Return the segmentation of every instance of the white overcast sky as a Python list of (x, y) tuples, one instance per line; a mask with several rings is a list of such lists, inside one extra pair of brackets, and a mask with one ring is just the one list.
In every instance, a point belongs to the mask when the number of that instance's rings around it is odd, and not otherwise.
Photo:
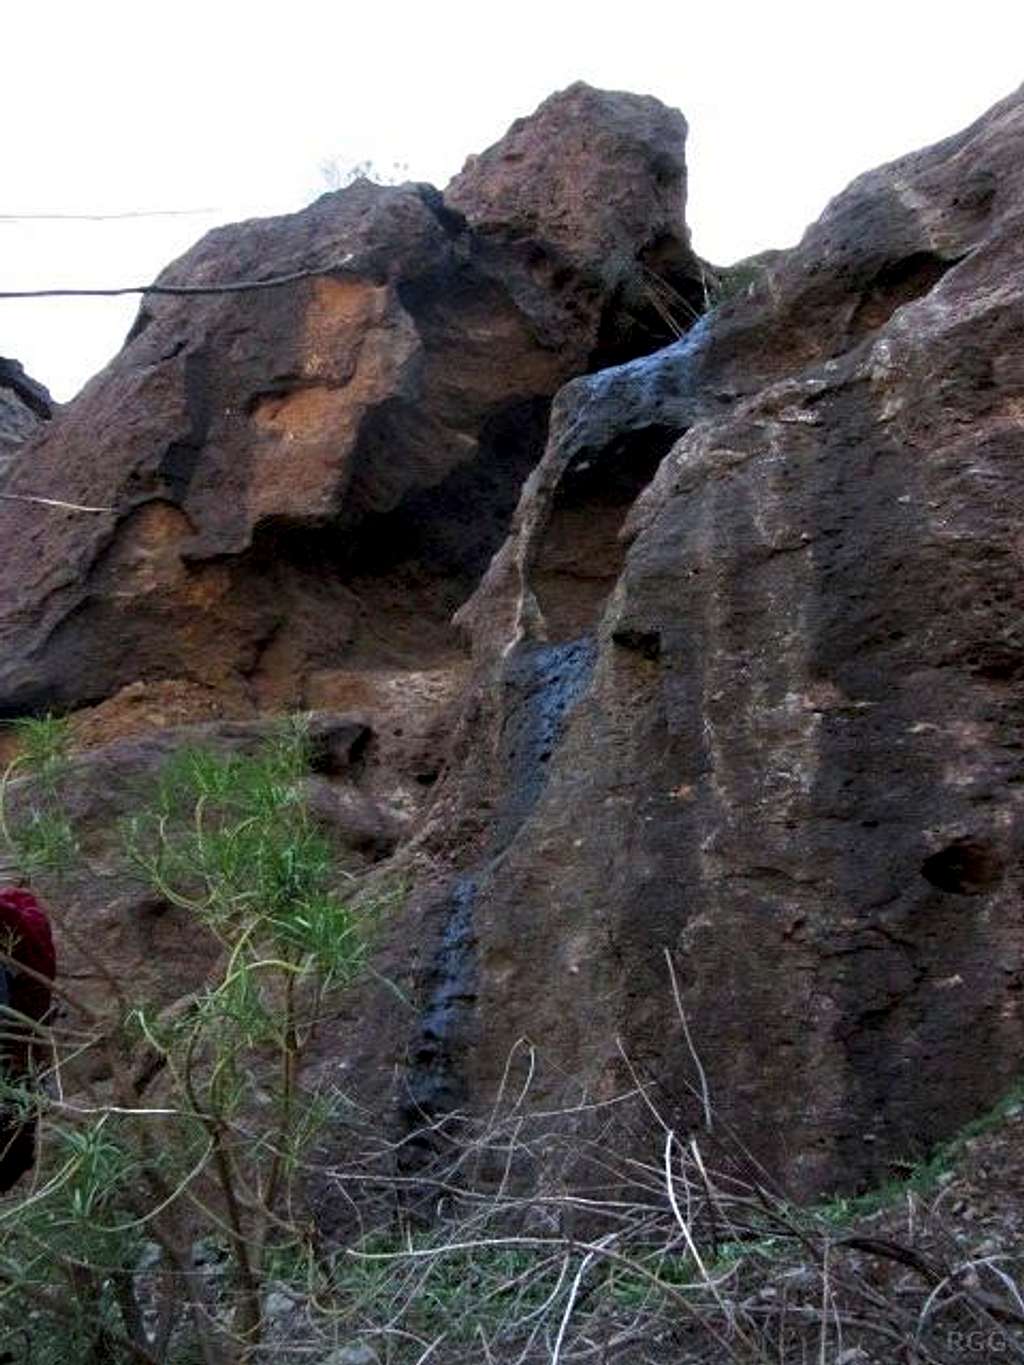
[[(651, 93), (682, 109), (689, 120), (690, 222), (697, 251), (718, 263), (795, 240), (832, 195), (863, 170), (954, 132), (1024, 81), (1024, 4), (1019, 0), (975, 0), (969, 5), (896, 0), (819, 1), (653, 0), (640, 4), (539, 0), (325, 3), (252, 0), (131, 0), (29, 0), (0, 10), (4, 47), (0, 108), (4, 137), (0, 227), (0, 288), (121, 285), (150, 279), (208, 227), (239, 218), (298, 209), (323, 188), (318, 165), (326, 158), (408, 166), (407, 177), (443, 185), (470, 152), (482, 150), (549, 93), (581, 78), (599, 86)], [(138, 301), (0, 302), (0, 353), (18, 358), (61, 399), (69, 398), (119, 347)], [(98, 213), (197, 208), (209, 213), (113, 223), (13, 223), (3, 214)]]

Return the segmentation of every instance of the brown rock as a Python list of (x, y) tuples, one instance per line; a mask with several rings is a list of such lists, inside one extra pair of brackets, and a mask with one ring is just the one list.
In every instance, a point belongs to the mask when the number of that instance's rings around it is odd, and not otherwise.
[(216, 720), (239, 720), (253, 717), (254, 708), (241, 689), (233, 695), (179, 679), (168, 679), (146, 684), (140, 681), (126, 685), (110, 698), (94, 707), (85, 707), (75, 713), (71, 723), (74, 746), (79, 750), (100, 747), (118, 740), (147, 735), (155, 731), (206, 723)]
[(419, 816), (447, 761), (450, 735), (457, 716), (468, 671), (462, 660), (447, 668), (430, 670), (337, 670), (314, 674), (309, 683), (309, 700), (315, 709), (361, 716), (372, 729), (372, 739), (361, 753), (361, 783), (364, 789), (408, 822)]
[[(614, 1100), (639, 1084), (677, 1134), (705, 1125), (705, 1077), (717, 1135), (735, 1134), (748, 1156), (802, 1195), (877, 1181), (992, 1103), (1018, 1074), (1024, 1035), (1020, 717), (1024, 702), (1019, 516), (1024, 420), (1023, 90), (956, 137), (856, 180), (793, 250), (760, 260), (704, 322), (654, 355), (641, 355), (633, 320), (651, 244), (662, 241), (667, 281), (688, 276), (680, 166), (645, 190), (635, 179), (672, 117), (639, 101), (571, 88), (456, 178), (447, 205), (420, 187), (357, 187), (291, 218), (212, 234), (168, 278), (199, 280), (335, 265), (332, 278), (238, 298), (147, 304), (130, 346), (32, 451), (70, 497), (119, 507), (111, 516), (10, 522), (0, 544), (23, 538), (7, 576), (1, 676), (7, 708), (102, 697), (140, 681), (139, 706), (169, 717), (179, 702), (153, 684), (188, 686), (180, 705), (319, 706), (335, 712), (309, 791), (366, 865), (403, 840), (396, 858), (365, 873), (370, 886), (408, 885), (375, 943), (377, 969), (318, 1038), (316, 1063), (371, 1113), (388, 1105), (406, 1130), (448, 1109), (489, 1114), (500, 1091), (555, 1118), (567, 1102)], [(88, 816), (101, 857), (123, 777), (109, 749), (90, 754)], [(72, 906), (119, 944), (115, 905), (85, 886)], [(462, 660), (446, 616), (476, 583), (511, 516), (511, 532), (458, 618), (473, 656)], [(584, 157), (625, 164), (621, 204), (611, 178), (608, 216)], [(130, 961), (190, 951), (179, 926)], [(607, 1115), (584, 1107), (570, 1121), (593, 1132)], [(560, 167), (543, 149), (553, 135), (571, 150)], [(92, 715), (129, 716), (124, 693)], [(615, 354), (618, 335), (632, 359), (584, 374)], [(132, 745), (174, 746), (168, 730)], [(646, 107), (653, 132), (629, 133)], [(222, 742), (253, 742), (251, 724)]]
[(690, 248), (685, 219), (687, 176), (684, 151), (688, 130), (684, 116), (649, 97), (599, 90), (579, 82), (548, 98), (531, 117), (517, 120), (502, 140), (469, 161), (444, 191), (446, 202), (461, 211), (486, 245), (525, 244), (518, 287), (525, 298), (552, 291), (557, 298), (577, 274), (592, 281), (596, 293), (610, 296), (598, 344), (600, 363), (607, 364), (650, 350), (687, 328), (704, 309), (704, 268)]
[[(162, 275), (163, 284), (211, 285), (315, 271), (321, 276), (249, 293), (146, 299), (124, 349), (33, 447), (32, 470), (13, 470), (10, 490), (39, 492), (110, 511), (93, 514), (0, 505), (0, 713), (99, 702), (129, 683), (176, 679), (234, 694), (241, 686), (254, 706), (276, 708), (307, 704), (307, 680), (318, 672), (349, 668), (448, 666), (456, 651), (448, 619), (476, 582), (503, 536), (522, 480), (542, 452), (550, 397), (566, 379), (587, 369), (622, 320), (615, 345), (631, 354), (667, 339), (666, 324), (640, 332), (628, 318), (627, 284), (639, 291), (692, 261), (683, 220), (683, 120), (655, 102), (573, 88), (518, 126), (511, 140), (525, 147), (522, 174), (547, 202), (535, 239), (514, 199), (508, 166), (490, 188), (486, 170), (461, 176), (452, 194), (485, 222), (479, 230), (427, 186), (380, 187), (363, 180), (297, 214), (215, 230)], [(538, 180), (535, 145), (572, 120), (570, 174)], [(596, 187), (628, 147), (623, 193), (599, 196)]]
[(319, 825), (335, 835), (341, 844), (375, 862), (390, 855), (407, 832), (407, 826), (398, 813), (384, 809), (362, 790), (350, 784), (344, 786), (321, 779), (312, 778), (304, 785), (303, 796), (312, 815)]
[(572, 383), (556, 400), (547, 455), (527, 482), (509, 540), (459, 620), (474, 638), (478, 680), (425, 843), (455, 856), (462, 874), (439, 904), (439, 946), (421, 985), (423, 1011), (406, 1088), (423, 1110), (491, 1103), (518, 1038), (534, 1041), (542, 1057), (531, 1092), (541, 1108), (566, 1094), (609, 1098), (641, 1078), (676, 1131), (703, 1124), (698, 1071), (669, 987), (668, 951), (721, 1133), (731, 1129), (770, 1172), (804, 1195), (884, 1178), (892, 1158), (921, 1153), (998, 1098), (1018, 1074), (1024, 1035), (1020, 714), (1024, 699), (1024, 611), (1016, 509), (1023, 503), (1024, 365), (1021, 214), (1024, 210), (1024, 91), (955, 138), (859, 178), (800, 243), (667, 351)]

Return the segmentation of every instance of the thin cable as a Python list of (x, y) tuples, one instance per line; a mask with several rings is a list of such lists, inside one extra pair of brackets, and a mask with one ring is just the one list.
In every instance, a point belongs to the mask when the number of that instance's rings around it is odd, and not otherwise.
[(221, 209), (205, 208), (127, 211), (111, 213), (0, 213), (0, 222), (45, 221), (70, 222), (100, 222), (165, 217), (177, 217), (206, 215), (221, 212)]
[(29, 299), (63, 297), (116, 297), (135, 294), (148, 295), (181, 296), (214, 295), (255, 291), (279, 287), (307, 279), (331, 277), (345, 267), (353, 258), (353, 253), (349, 253), (334, 266), (315, 270), (305, 270), (261, 280), (240, 281), (221, 285), (166, 285), (152, 284), (105, 289), (101, 288), (89, 289), (63, 288), (15, 291), (0, 291), (0, 299)]
[(16, 501), (41, 505), (72, 511), (90, 513), (112, 513), (115, 509), (111, 507), (83, 505), (41, 496), (4, 492), (0, 492), (0, 500)]

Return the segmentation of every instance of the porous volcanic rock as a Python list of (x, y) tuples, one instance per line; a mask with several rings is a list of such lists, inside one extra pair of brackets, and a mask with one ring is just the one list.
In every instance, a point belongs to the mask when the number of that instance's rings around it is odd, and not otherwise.
[(446, 202), (463, 213), (482, 241), (501, 250), (521, 243), (517, 293), (535, 310), (550, 291), (557, 296), (577, 271), (597, 279), (605, 295), (596, 359), (606, 365), (653, 349), (666, 339), (666, 319), (684, 331), (704, 308), (705, 268), (692, 252), (685, 224), (687, 185), (685, 146), (688, 130), (684, 115), (650, 97), (598, 90), (580, 82), (546, 100), (531, 117), (518, 120), (498, 143), (470, 159), (445, 190)]
[[(654, 286), (676, 291), (699, 274), (685, 228), (684, 120), (655, 101), (574, 87), (551, 100), (456, 180), (450, 204), (428, 185), (385, 187), (361, 181), (292, 215), (214, 230), (159, 278), (163, 286), (210, 286), (312, 273), (279, 287), (210, 295), (148, 296), (123, 350), (33, 447), (32, 468), (11, 471), (12, 487), (108, 510), (90, 514), (0, 506), (0, 713), (100, 702), (134, 681), (172, 680), (232, 692), (242, 683), (255, 706), (274, 708), (306, 704), (309, 677), (327, 670), (446, 666), (456, 654), (448, 618), (475, 584), (503, 537), (523, 479), (542, 453), (551, 396), (567, 379), (624, 350), (632, 355), (664, 343), (679, 324), (645, 304)], [(536, 148), (571, 125), (573, 139), (548, 149), (549, 173), (539, 173)], [(525, 198), (542, 196), (527, 220), (513, 191), (518, 157)], [(622, 193), (598, 195), (625, 155)]]
[(1024, 90), (955, 137), (861, 177), (829, 205), (818, 224), (680, 341), (659, 354), (572, 382), (555, 401), (547, 453), (526, 484), (510, 538), (459, 619), (474, 642), (477, 683), (421, 845), (456, 863), (449, 885), (424, 904), (437, 916), (438, 947), (422, 972), (422, 1020), (410, 1046), (406, 1088), (414, 1114), (486, 1106), (530, 1071), (533, 1100), (543, 1108), (566, 1096), (606, 1101), (642, 1083), (676, 1132), (704, 1126), (702, 1066), (719, 1133), (735, 1133), (750, 1154), (804, 1196), (878, 1180), (996, 1100), (1018, 1074), (1024, 1039), (1024, 812), (1019, 798), (1024, 777), (1024, 597), (1019, 520), (1024, 490)]
[(0, 481), (4, 480), (14, 451), (32, 437), (53, 414), (54, 404), (46, 388), (27, 375), (19, 362), (0, 356)]

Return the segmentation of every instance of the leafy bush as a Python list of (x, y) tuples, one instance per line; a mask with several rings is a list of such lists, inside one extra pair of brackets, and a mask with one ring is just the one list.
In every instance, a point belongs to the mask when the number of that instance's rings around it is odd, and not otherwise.
[[(53, 1059), (49, 1074), (32, 1087), (7, 1086), (1, 1102), (36, 1109), (42, 1121), (44, 1159), (36, 1188), (0, 1207), (0, 1340), (26, 1339), (26, 1361), (163, 1361), (185, 1353), (212, 1365), (251, 1359), (264, 1334), (267, 1283), (283, 1264), (307, 1265), (316, 1257), (297, 1181), (304, 1155), (333, 1099), (305, 1083), (301, 1064), (330, 990), (351, 980), (363, 956), (363, 917), (333, 890), (331, 849), (312, 823), (299, 791), (309, 761), (303, 726), (289, 723), (255, 755), (219, 755), (198, 748), (177, 754), (164, 769), (151, 803), (123, 826), (125, 856), (141, 878), (163, 898), (186, 909), (220, 947), (217, 969), (197, 992), (158, 1013), (108, 973), (112, 1008), (102, 1016), (62, 988), (65, 1019), (48, 1030)], [(76, 852), (75, 836), (59, 805), (67, 731), (59, 721), (31, 721), (16, 726), (22, 751), (3, 781), (4, 797), (14, 776), (32, 776), (31, 798), (15, 819), (0, 801), (0, 827), (17, 862), (29, 875), (59, 874)], [(65, 1095), (63, 1073), (84, 1051), (103, 1056), (103, 1080)], [(210, 1254), (222, 1267), (211, 1275)]]

